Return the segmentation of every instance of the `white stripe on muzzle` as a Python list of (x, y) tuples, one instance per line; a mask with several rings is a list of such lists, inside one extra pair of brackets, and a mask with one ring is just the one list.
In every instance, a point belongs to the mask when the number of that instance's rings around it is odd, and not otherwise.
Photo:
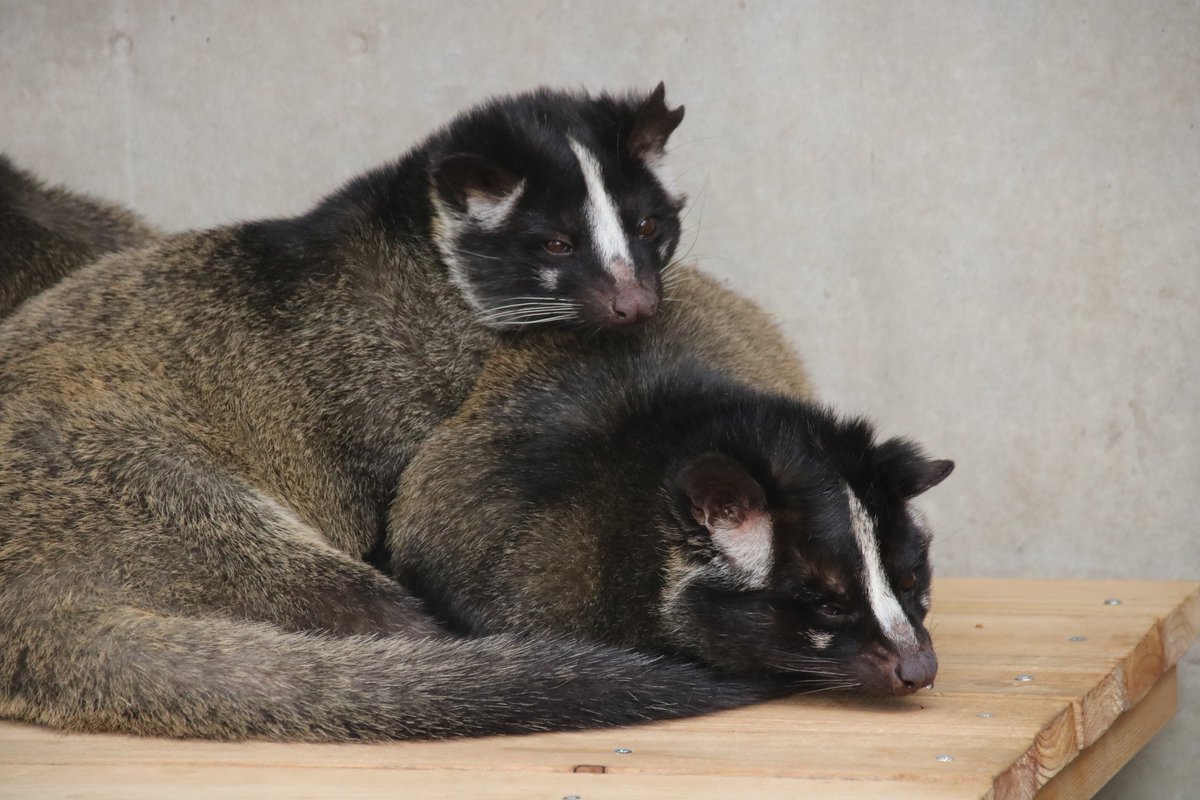
[(629, 284), (634, 282), (633, 260), (629, 249), (627, 236), (622, 226), (616, 204), (604, 184), (599, 164), (593, 154), (572, 138), (567, 140), (578, 160), (583, 174), (588, 197), (585, 206), (585, 213), (594, 246), (606, 270), (621, 284)]
[(863, 582), (867, 589), (869, 604), (876, 619), (885, 636), (902, 651), (919, 646), (916, 633), (894, 594), (882, 566), (875, 523), (853, 491), (847, 486), (852, 529), (855, 539), (863, 558)]

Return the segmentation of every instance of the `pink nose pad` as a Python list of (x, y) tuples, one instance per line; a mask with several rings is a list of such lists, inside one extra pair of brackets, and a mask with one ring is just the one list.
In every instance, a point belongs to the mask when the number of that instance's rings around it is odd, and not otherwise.
[(622, 289), (616, 295), (610, 304), (609, 323), (617, 325), (626, 325), (638, 323), (650, 317), (656, 310), (658, 299), (654, 292), (639, 286)]

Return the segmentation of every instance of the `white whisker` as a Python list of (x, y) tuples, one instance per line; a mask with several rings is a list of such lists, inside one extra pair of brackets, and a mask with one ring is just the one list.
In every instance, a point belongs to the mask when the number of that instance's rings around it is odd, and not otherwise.
[(530, 304), (525, 304), (518, 306), (510, 306), (496, 309), (485, 312), (480, 316), (504, 316), (516, 314), (520, 314), (533, 311), (553, 311), (562, 312), (578, 310), (580, 306), (574, 305)]
[(567, 315), (554, 316), (546, 318), (531, 319), (525, 320), (505, 320), (492, 323), (497, 326), (522, 326), (539, 324), (543, 324), (560, 321), (574, 320), (579, 319), (575, 314)]
[(541, 312), (532, 312), (495, 317), (479, 317), (479, 321), (485, 324), (504, 324), (532, 320), (536, 321), (549, 318), (562, 319), (578, 319), (579, 315), (575, 312), (555, 312), (543, 311)]
[(455, 247), (456, 251), (461, 254), (468, 255), (486, 260), (501, 261), (505, 259), (495, 256), (491, 256)]

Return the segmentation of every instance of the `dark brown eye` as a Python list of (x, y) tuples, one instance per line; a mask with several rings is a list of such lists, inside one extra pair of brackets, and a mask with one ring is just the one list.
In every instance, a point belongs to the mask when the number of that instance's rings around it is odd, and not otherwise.
[(543, 245), (544, 249), (549, 253), (555, 255), (564, 255), (572, 253), (574, 249), (570, 243), (561, 239), (553, 239), (546, 241)]
[(898, 584), (901, 591), (908, 592), (913, 590), (917, 581), (917, 577), (915, 572), (910, 571), (901, 578)]
[(658, 223), (654, 217), (645, 217), (638, 222), (634, 233), (640, 238), (648, 238), (654, 235), (658, 229)]
[(830, 618), (837, 619), (847, 618), (851, 613), (844, 607), (835, 603), (824, 603), (820, 605), (818, 610), (824, 615)]

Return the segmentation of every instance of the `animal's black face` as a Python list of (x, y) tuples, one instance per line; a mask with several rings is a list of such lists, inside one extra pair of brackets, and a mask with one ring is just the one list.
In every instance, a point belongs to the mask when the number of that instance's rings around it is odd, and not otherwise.
[(540, 92), (487, 106), (455, 123), (447, 132), (446, 152), (433, 167), (438, 243), (455, 281), (484, 324), (502, 328), (555, 325), (591, 324), (606, 328), (633, 325), (653, 315), (660, 300), (662, 271), (670, 262), (679, 240), (682, 199), (669, 191), (657, 170), (669, 134), (682, 120), (683, 109), (667, 110), (661, 84), (651, 96), (634, 100)]
[(729, 669), (789, 676), (802, 686), (904, 695), (933, 683), (938, 665), (924, 621), (929, 608), (929, 533), (920, 514), (907, 501), (946, 478), (953, 462), (927, 460), (911, 445), (898, 439), (873, 447), (866, 436), (856, 458), (845, 458), (845, 470), (825, 459), (772, 464), (769, 457), (747, 465), (728, 456), (711, 454), (689, 464), (679, 475), (680, 518), (690, 516), (691, 567), (676, 574), (667, 594), (669, 619), (710, 663)]

